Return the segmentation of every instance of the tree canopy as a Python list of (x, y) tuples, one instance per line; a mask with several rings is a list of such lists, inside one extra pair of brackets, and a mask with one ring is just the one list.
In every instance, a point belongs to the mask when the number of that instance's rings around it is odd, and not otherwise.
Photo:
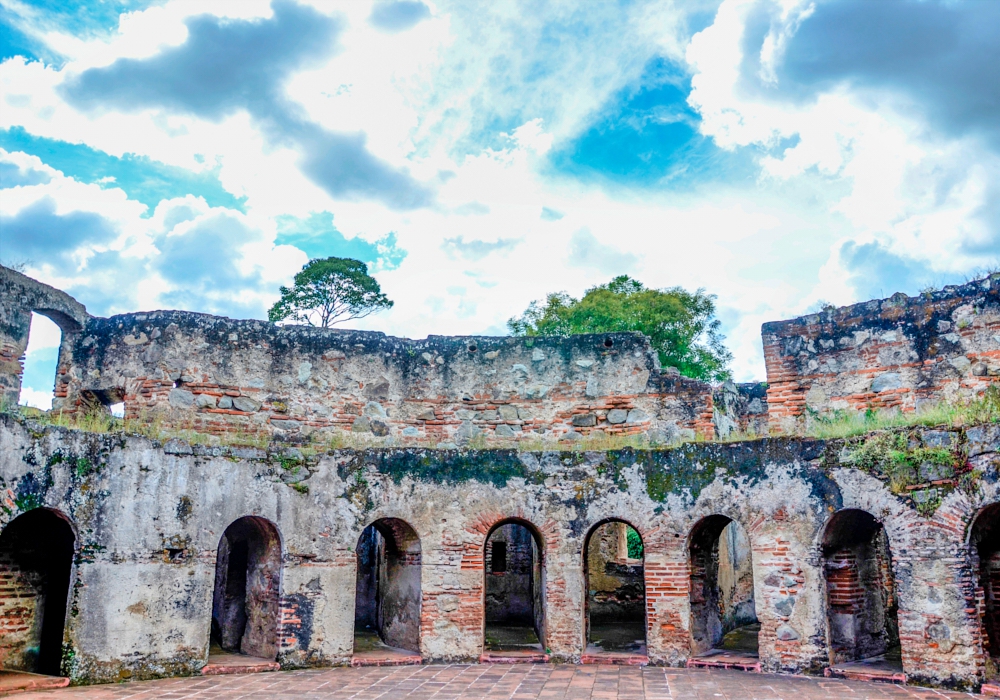
[(327, 328), (336, 323), (365, 317), (377, 311), (390, 308), (395, 304), (381, 291), (379, 283), (368, 274), (367, 265), (360, 261), (348, 258), (329, 257), (311, 260), (295, 275), (293, 287), (280, 287), (281, 298), (270, 308), (268, 315), (270, 321), (275, 322), (289, 320), (310, 325)]
[(729, 378), (728, 364), (733, 357), (723, 344), (724, 339), (719, 330), (720, 323), (715, 317), (715, 297), (701, 289), (691, 293), (678, 286), (662, 290), (647, 288), (640, 282), (622, 274), (605, 284), (588, 289), (581, 299), (576, 299), (563, 292), (548, 295), (544, 303), (532, 302), (522, 315), (508, 320), (508, 327), (514, 335), (529, 336), (638, 331), (649, 337), (659, 356), (661, 367), (676, 367), (683, 375), (702, 380), (720, 381)]

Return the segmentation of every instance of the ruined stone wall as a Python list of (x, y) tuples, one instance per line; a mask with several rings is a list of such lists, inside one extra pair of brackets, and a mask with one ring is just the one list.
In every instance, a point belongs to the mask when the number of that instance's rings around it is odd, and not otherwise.
[[(106, 681), (198, 671), (207, 657), (217, 554), (222, 533), (236, 520), (249, 514), (272, 523), (282, 543), (277, 658), (287, 667), (348, 662), (352, 654), (357, 541), (366, 526), (382, 518), (398, 518), (413, 528), (421, 544), (420, 652), (426, 660), (476, 659), (483, 649), (485, 541), (489, 532), (505, 519), (528, 523), (540, 534), (545, 645), (555, 659), (579, 660), (586, 641), (585, 538), (597, 524), (616, 518), (633, 524), (644, 540), (648, 655), (652, 663), (683, 665), (693, 650), (690, 542), (695, 525), (715, 514), (744, 527), (751, 551), (762, 668), (771, 671), (819, 670), (829, 662), (823, 532), (832, 514), (844, 509), (862, 509), (880, 520), (890, 543), (904, 670), (912, 678), (935, 683), (974, 684), (985, 668), (981, 621), (976, 606), (977, 567), (967, 539), (970, 523), (985, 506), (1000, 501), (1000, 428), (956, 429), (954, 443), (978, 475), (973, 483), (941, 493), (932, 511), (890, 489), (886, 475), (852, 467), (850, 444), (786, 438), (727, 444), (690, 444), (667, 450), (596, 452), (437, 451), (422, 449), (341, 450), (306, 458), (291, 451), (194, 446), (174, 440), (162, 447), (143, 438), (92, 434), (28, 425), (0, 415), (0, 528), (25, 511), (42, 506), (64, 512), (79, 533), (66, 635), (68, 671), (76, 680)], [(302, 468), (308, 477), (292, 485), (281, 479), (289, 470)]]
[(902, 294), (785, 321), (765, 323), (762, 329), (768, 383), (767, 402), (771, 426), (791, 430), (811, 417), (838, 410), (863, 411), (869, 408), (896, 408), (911, 412), (926, 404), (974, 395), (992, 383), (1000, 382), (1000, 273), (986, 279), (913, 297)]
[(67, 397), (58, 407), (72, 409), (95, 394), (106, 403), (124, 402), (127, 418), (157, 415), (164, 425), (213, 433), (241, 431), (272, 433), (291, 439), (332, 437), (339, 431), (420, 442), (465, 442), (478, 436), (488, 440), (533, 437), (572, 439), (600, 432), (607, 434), (651, 434), (659, 440), (713, 433), (711, 389), (708, 385), (658, 370), (656, 357), (643, 335), (625, 333), (530, 339), (432, 336), (422, 341), (388, 337), (381, 333), (276, 326), (261, 321), (241, 321), (184, 312), (152, 312), (91, 320), (75, 342)]
[(32, 311), (52, 319), (63, 332), (56, 375), (55, 392), (57, 400), (66, 397), (66, 382), (58, 381), (68, 373), (71, 362), (71, 350), (73, 341), (90, 317), (84, 306), (65, 293), (8, 268), (0, 266), (0, 401), (16, 405), (20, 393), (23, 370), (23, 359), (28, 341)]

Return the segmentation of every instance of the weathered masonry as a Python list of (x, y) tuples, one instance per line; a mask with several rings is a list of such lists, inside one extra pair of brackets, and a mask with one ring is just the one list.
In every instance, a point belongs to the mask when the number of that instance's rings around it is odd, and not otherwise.
[[(901, 429), (841, 440), (773, 437), (726, 444), (680, 440), (783, 430), (793, 433), (824, 414), (883, 408), (913, 411), (930, 402), (975, 396), (1000, 382), (1000, 275), (915, 298), (900, 296), (763, 326), (768, 383), (710, 386), (662, 369), (644, 336), (624, 333), (554, 338), (391, 338), (379, 333), (285, 327), (171, 310), (95, 318), (69, 295), (0, 267), (0, 388), (5, 403), (17, 402), (32, 312), (47, 315), (62, 329), (53, 407), (73, 415), (123, 406), (127, 418), (158, 422), (157, 434), (187, 435), (191, 441), (84, 432), (34, 423), (18, 412), (0, 412), (0, 669), (69, 675), (76, 683), (315, 665), (479, 660), (728, 665), (769, 671), (844, 674), (877, 658), (892, 678), (971, 688), (1000, 674), (1000, 424)], [(602, 435), (644, 436), (652, 448), (583, 452), (577, 440)], [(332, 449), (347, 432), (368, 449)]]
[[(527, 628), (539, 641), (514, 641), (521, 651), (569, 661), (593, 661), (615, 617), (624, 622), (627, 652), (657, 664), (683, 664), (718, 644), (728, 629), (757, 624), (759, 662), (764, 670), (803, 673), (901, 646), (901, 672), (913, 680), (958, 686), (979, 684), (996, 650), (996, 564), (1000, 526), (1000, 426), (949, 431), (914, 430), (907, 437), (920, 451), (943, 445), (964, 457), (933, 505), (894, 493), (887, 474), (855, 462), (867, 438), (825, 442), (785, 437), (730, 444), (695, 443), (664, 450), (595, 452), (538, 452), (399, 449), (343, 450), (303, 458), (296, 450), (193, 446), (177, 440), (161, 446), (144, 438), (45, 427), (0, 416), (0, 625), (0, 661), (7, 669), (52, 670), (61, 638), (61, 669), (78, 682), (93, 682), (197, 672), (209, 662), (210, 646), (294, 667), (352, 662), (360, 632), (372, 627), (387, 644), (417, 653), (424, 662), (475, 659), (504, 650), (503, 632), (490, 639), (491, 625)], [(640, 556), (630, 556), (617, 539), (632, 528), (642, 543)], [(55, 546), (41, 550), (24, 532), (42, 533)], [(490, 608), (500, 598), (509, 602), (506, 612)], [(290, 484), (285, 477), (295, 469), (305, 476)]]
[(904, 294), (830, 310), (792, 320), (764, 324), (762, 332), (767, 375), (767, 406), (772, 427), (790, 429), (810, 417), (838, 410), (863, 411), (872, 408), (898, 408), (904, 411), (916, 411), (923, 405), (975, 395), (992, 383), (1000, 382), (1000, 273), (988, 278), (911, 298)]

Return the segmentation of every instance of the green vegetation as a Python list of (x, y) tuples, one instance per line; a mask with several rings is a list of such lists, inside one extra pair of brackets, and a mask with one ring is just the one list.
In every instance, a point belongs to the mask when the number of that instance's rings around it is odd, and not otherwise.
[(923, 426), (930, 427), (941, 426), (956, 427), (994, 423), (1000, 423), (1000, 387), (992, 385), (980, 396), (969, 400), (938, 403), (915, 412), (905, 413), (895, 410), (883, 410), (869, 409), (863, 413), (844, 410), (839, 410), (823, 414), (813, 413), (807, 416), (807, 424), (803, 435), (823, 439), (844, 438), (887, 429)]
[(641, 537), (637, 531), (629, 525), (627, 528), (627, 539), (628, 557), (632, 559), (639, 559), (643, 557), (644, 550)]
[(662, 366), (677, 368), (682, 375), (696, 379), (721, 381), (729, 377), (727, 366), (733, 356), (725, 347), (719, 329), (720, 323), (715, 317), (715, 297), (700, 289), (692, 293), (678, 286), (662, 290), (647, 288), (640, 282), (622, 274), (606, 284), (590, 288), (581, 299), (574, 299), (564, 292), (550, 294), (543, 304), (532, 302), (522, 315), (508, 320), (509, 331), (518, 336), (568, 335), (585, 333), (640, 332), (646, 335), (657, 352)]
[(378, 282), (368, 274), (367, 265), (360, 261), (348, 258), (329, 257), (309, 261), (295, 277), (293, 287), (280, 287), (281, 298), (268, 310), (269, 321), (276, 322), (288, 320), (324, 328), (343, 321), (365, 317), (377, 311), (391, 308), (393, 303), (381, 290)]

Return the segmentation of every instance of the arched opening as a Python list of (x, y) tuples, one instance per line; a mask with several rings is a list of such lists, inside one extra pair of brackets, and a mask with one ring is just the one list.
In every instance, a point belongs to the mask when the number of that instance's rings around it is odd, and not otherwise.
[[(210, 665), (223, 664), (223, 657), (239, 655), (272, 663), (277, 656), (281, 563), (281, 546), (277, 528), (270, 522), (260, 517), (246, 516), (235, 521), (227, 528), (220, 541), (217, 556), (211, 630)], [(239, 659), (230, 659), (237, 664)]]
[(717, 656), (724, 655), (754, 659), (758, 657), (758, 635), (760, 626), (756, 615), (752, 555), (749, 539), (741, 526), (727, 516), (713, 515), (702, 519), (693, 529), (690, 540), (690, 595), (692, 656)]
[(421, 578), (421, 547), (419, 537), (412, 527), (400, 519), (388, 518), (375, 521), (363, 531), (356, 546), (357, 566), (355, 618), (354, 655), (356, 663), (408, 657), (413, 662), (419, 662), (420, 640)]
[(826, 525), (822, 545), (827, 592), (828, 622), (831, 666), (849, 673), (860, 661), (867, 671), (902, 671), (898, 622), (898, 610), (889, 543), (883, 524), (865, 510), (845, 509), (834, 514)]
[(60, 513), (42, 507), (21, 514), (8, 524), (0, 534), (0, 668), (49, 675), (59, 675), (61, 671), (63, 640), (74, 552), (75, 535), (69, 521)]
[(485, 594), (484, 652), (508, 655), (544, 654), (545, 644), (544, 595), (545, 582), (542, 541), (534, 527), (523, 521), (508, 519), (496, 525), (487, 536), (484, 550)]
[(585, 555), (584, 563), (587, 592), (586, 603), (586, 628), (587, 640), (586, 655), (607, 654), (646, 655), (646, 624), (643, 540), (637, 530), (622, 520), (608, 520), (592, 528), (585, 541), (584, 549)]
[(970, 531), (970, 544), (978, 575), (977, 598), (977, 605), (982, 627), (982, 641), (986, 659), (986, 678), (992, 681), (1000, 680), (1000, 504), (993, 504), (983, 509), (976, 517)]

